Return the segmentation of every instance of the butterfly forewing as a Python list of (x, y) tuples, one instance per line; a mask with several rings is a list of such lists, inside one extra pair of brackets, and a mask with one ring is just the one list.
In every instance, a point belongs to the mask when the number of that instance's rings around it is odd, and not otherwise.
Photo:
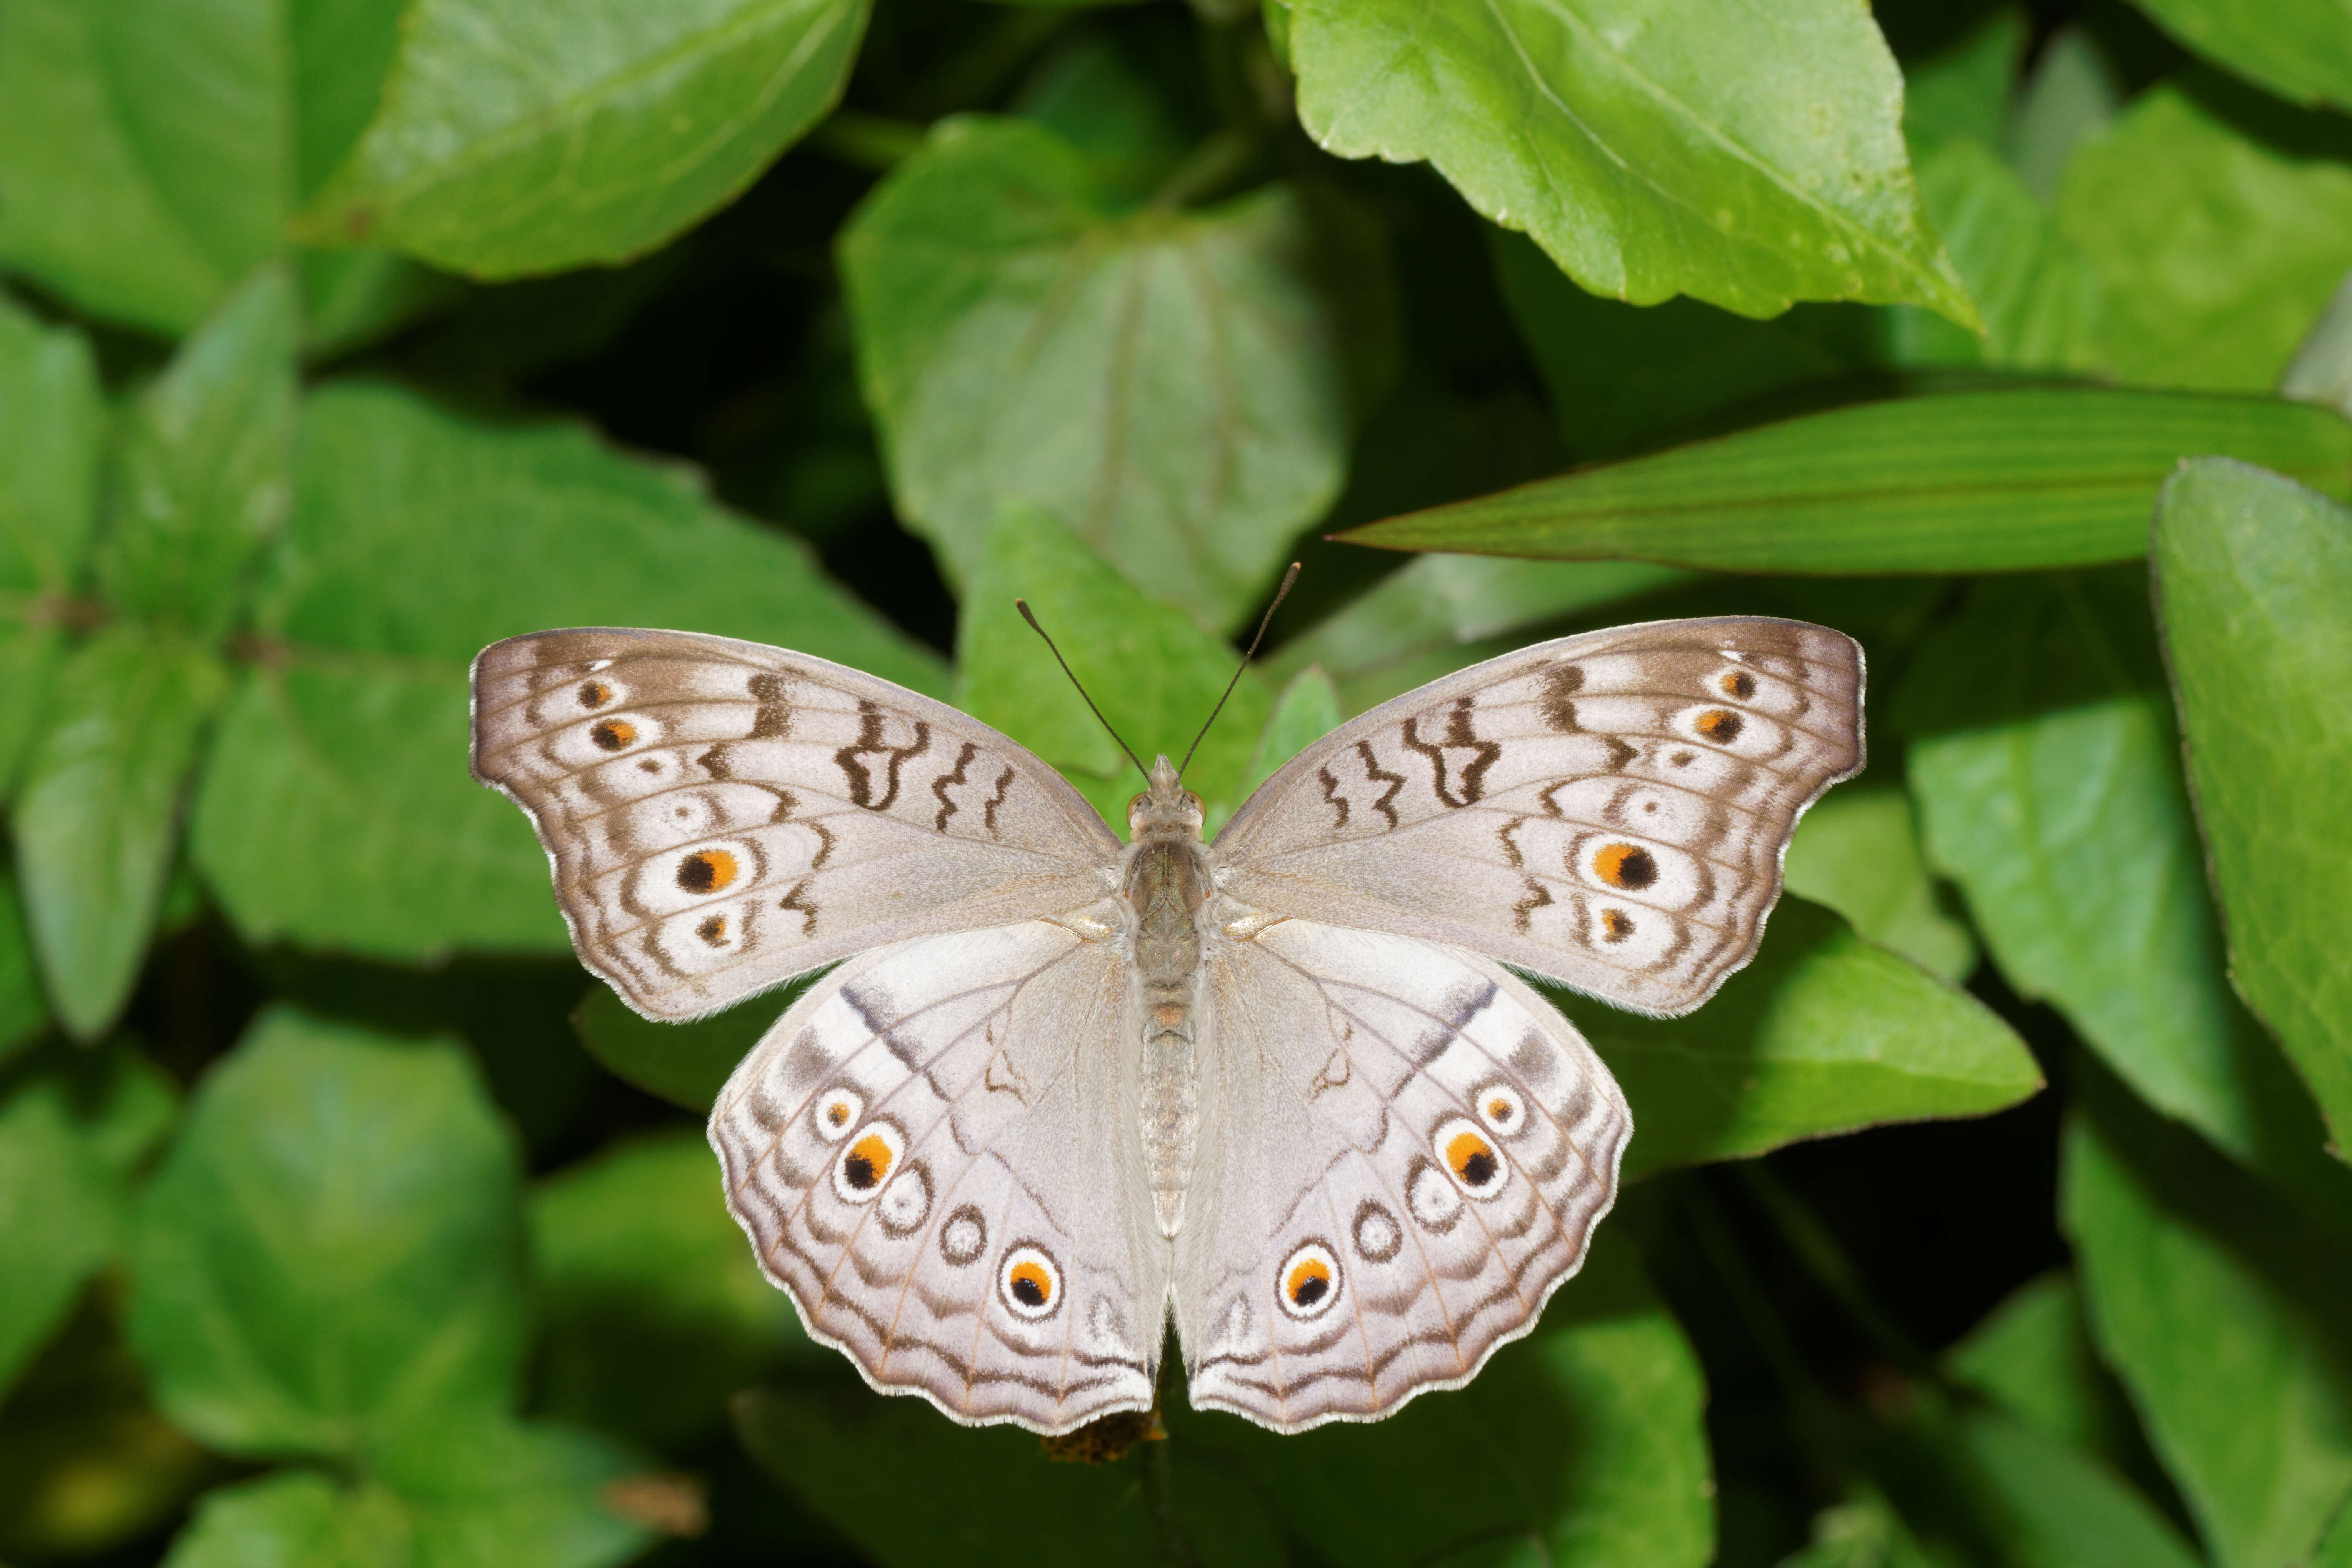
[(551, 859), (557, 893), (583, 959), (645, 1015), (693, 1016), (867, 948), (926, 932), (972, 929), (1076, 909), (1101, 897), (1100, 869), (1117, 858), (1118, 842), (1082, 796), (1024, 750), (978, 721), (894, 684), (803, 655), (725, 638), (669, 632), (592, 628), (520, 637), (485, 649), (474, 665), (474, 772), (526, 809)]
[(1752, 956), (1780, 889), (1781, 857), (1799, 815), (1830, 785), (1863, 765), (1861, 648), (1843, 634), (1802, 623), (1744, 617), (1654, 623), (1548, 642), (1432, 683), (1341, 726), (1277, 773), (1235, 815), (1215, 842), (1228, 895), (1246, 906), (1469, 947), (1631, 1009), (1659, 1016), (1689, 1012)]

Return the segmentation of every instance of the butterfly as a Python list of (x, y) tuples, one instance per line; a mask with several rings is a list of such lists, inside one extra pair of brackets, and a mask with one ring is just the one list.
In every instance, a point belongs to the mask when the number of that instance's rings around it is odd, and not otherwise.
[(1613, 1203), (1632, 1114), (1603, 1062), (1521, 971), (1651, 1016), (1688, 1013), (1755, 953), (1800, 814), (1864, 763), (1862, 650), (1836, 630), (1775, 618), (1653, 622), (1545, 642), (1435, 680), (1343, 724), (1278, 770), (1204, 843), (1202, 806), (1163, 754), (1130, 806), (1128, 843), (1052, 768), (1009, 738), (940, 702), (816, 657), (715, 637), (649, 629), (559, 629), (494, 644), (473, 665), (473, 771), (530, 816), (581, 960), (648, 1018), (689, 1019), (826, 966), (732, 1073), (708, 1123), (729, 1203), (770, 1279), (791, 1295), (811, 1336), (846, 1353), (877, 1391), (921, 1394), (959, 1423), (1013, 1422), (1047, 1435), (1152, 1405), (1165, 1331), (1173, 1323), (1192, 1400), (1285, 1431), (1386, 1415), (1420, 1392), (1466, 1384), (1497, 1347), (1528, 1332)]

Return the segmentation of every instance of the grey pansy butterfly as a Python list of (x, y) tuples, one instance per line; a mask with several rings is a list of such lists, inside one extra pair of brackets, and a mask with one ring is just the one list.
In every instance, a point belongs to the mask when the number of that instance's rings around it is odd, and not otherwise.
[(1457, 672), (1344, 724), (1276, 773), (1205, 845), (1201, 807), (1163, 756), (1131, 806), (1128, 846), (1055, 772), (1006, 737), (937, 701), (824, 660), (747, 642), (657, 630), (575, 629), (517, 637), (485, 649), (474, 666), (474, 771), (530, 813), (582, 960), (649, 1018), (688, 1018), (830, 963), (735, 1070), (709, 1121), (731, 1209), (814, 1337), (845, 1351), (877, 1390), (922, 1394), (954, 1419), (1064, 1432), (1099, 1415), (1150, 1407), (1165, 1327), (1173, 1319), (1193, 1402), (1284, 1430), (1387, 1415), (1418, 1392), (1466, 1383), (1496, 1347), (1527, 1332), (1612, 1203), (1631, 1113), (1601, 1060), (1517, 969), (1655, 1016), (1690, 1011), (1754, 954), (1798, 816), (1863, 762), (1861, 649), (1842, 633), (1783, 619), (1721, 618), (1638, 625), (1549, 642)]

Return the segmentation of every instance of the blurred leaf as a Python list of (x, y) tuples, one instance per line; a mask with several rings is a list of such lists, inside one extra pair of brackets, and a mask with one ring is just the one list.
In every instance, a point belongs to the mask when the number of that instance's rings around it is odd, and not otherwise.
[(1013, 105), (1014, 113), (1051, 129), (1081, 155), (1103, 187), (1140, 200), (1180, 163), (1188, 149), (1185, 137), (1146, 78), (1105, 37), (1087, 34), (1050, 55), (1025, 81)]
[(2279, 380), (2279, 395), (2316, 403), (2352, 416), (2352, 272), (2348, 272), (2318, 321), (2314, 325)]
[(716, 1159), (698, 1132), (684, 1128), (620, 1143), (541, 1183), (531, 1197), (530, 1220), (541, 1324), (535, 1405), (560, 1418), (664, 1445), (698, 1437), (722, 1422), (729, 1396), (784, 1363), (825, 1355), (804, 1334), (789, 1296), (764, 1279), (745, 1235), (727, 1208)]
[(2200, 1568), (2202, 1559), (2156, 1509), (2105, 1467), (2054, 1437), (2004, 1415), (1982, 1410), (1960, 1413), (1939, 1435), (1952, 1479), (2000, 1552), (2000, 1561), (2016, 1568)]
[(1244, 799), (1293, 757), (1338, 726), (1343, 719), (1337, 691), (1328, 673), (1312, 665), (1289, 680), (1276, 701), (1240, 782), (1233, 793), (1237, 800)]
[(49, 723), (32, 749), (11, 820), (20, 883), (49, 997), (63, 1025), (79, 1039), (95, 1038), (113, 1022), (129, 995), (154, 924), (178, 836), (181, 796), (203, 734), (226, 692), (226, 675), (211, 652), (123, 625), (98, 634), (77, 648), (60, 670), (47, 706)]
[[(1342, 681), (1423, 653), (1444, 652), (1687, 580), (1682, 572), (1639, 563), (1551, 563), (1432, 553), (1405, 564), (1306, 633), (1286, 642), (1265, 663), (1266, 673), (1278, 678), (1318, 664)], [(1465, 652), (1461, 663), (1475, 662)]]
[(1784, 880), (1787, 890), (1836, 910), (1866, 939), (1893, 950), (1949, 983), (1964, 982), (1976, 965), (1977, 949), (1968, 928), (1937, 908), (1935, 887), (1922, 855), (1909, 800), (1901, 789), (1848, 785), (1811, 806), (1801, 821), (1785, 856)]
[[(0, 255), (80, 307), (168, 335), (194, 327), (250, 270), (281, 250), (286, 219), (305, 190), (342, 152), (371, 113), (391, 50), (402, 0), (223, 0), (202, 5), (158, 4), (152, 0), (13, 0), (0, 10)], [(373, 307), (381, 320), (396, 297)]]
[(1835, 914), (1801, 899), (1783, 897), (1757, 957), (1702, 1010), (1688, 1018), (1650, 1021), (1555, 993), (1609, 1065), (1632, 1103), (1636, 1131), (1626, 1159), (1627, 1177), (1674, 1165), (1758, 1153), (1792, 1142), (1890, 1121), (1983, 1114), (2022, 1100), (2042, 1088), (2041, 1073), (2017, 1037), (1983, 1005), (1895, 954), (1858, 938)]
[(461, 1427), (501, 1420), (513, 1393), (524, 1318), (518, 1152), (460, 1050), (447, 1044), (400, 1042), (278, 1009), (266, 1015), (200, 1085), (182, 1131), (143, 1194), (134, 1218), (129, 1330), (171, 1418), (217, 1448), (249, 1456), (382, 1457), (397, 1448), (421, 1466)]
[(545, 861), (521, 814), (468, 776), (466, 667), (482, 645), (519, 632), (585, 624), (671, 626), (788, 644), (929, 691), (945, 685), (940, 667), (819, 574), (803, 547), (715, 508), (688, 473), (620, 457), (570, 424), (503, 428), (467, 424), (388, 386), (341, 385), (316, 394), (304, 414), (294, 512), (280, 548), (268, 558), (257, 618), (266, 655), (232, 701), (202, 778), (192, 824), (192, 851), (209, 885), (248, 940), (287, 940), (396, 959), (431, 958), (458, 945), (560, 952), (570, 946), (549, 891)]
[[(70, 328), (45, 326), (0, 293), (0, 471), (7, 479), (0, 488), (0, 689), (12, 694), (5, 717), (0, 719), (0, 798), (5, 798), (41, 717), (43, 700), (58, 658), (64, 600), (77, 585), (95, 512), (107, 412), (88, 340)], [(0, 9), (0, 83), (5, 83), (8, 15)], [(5, 171), (0, 171), (0, 195), (5, 191)]]
[(294, 362), (297, 325), (291, 288), (281, 269), (267, 267), (229, 297), (123, 415), (110, 477), (106, 523), (94, 553), (96, 584), (114, 610), (210, 640), (229, 630), (242, 608), (248, 567), (260, 547), (278, 531), (289, 505), (298, 391)]
[(289, 1470), (207, 1492), (198, 1502), (193, 1521), (175, 1538), (165, 1568), (404, 1568), (415, 1560), (412, 1525), (399, 1501), (379, 1487), (345, 1490), (315, 1471)]
[(0, 1273), (9, 1283), (0, 1294), (0, 1391), (5, 1391), (30, 1354), (62, 1321), (86, 1279), (114, 1253), (120, 1242), (124, 1200), (122, 1177), (97, 1155), (54, 1085), (37, 1082), (0, 1103)]
[(836, 101), (866, 19), (866, 0), (700, 0), (650, 7), (623, 0), (544, 0), (524, 6), (483, 0), (418, 0), (404, 16), (398, 54), (373, 121), (296, 225), (300, 237), (323, 243), (373, 241), (477, 277), (502, 278), (624, 259), (656, 247), (738, 194)]
[(584, 994), (573, 1018), (581, 1041), (600, 1064), (633, 1086), (691, 1110), (707, 1113), (733, 1068), (796, 998), (801, 987), (796, 985), (752, 997), (714, 1016), (686, 1022), (656, 1022), (639, 1016), (606, 985), (596, 984)]
[(2115, 369), (2128, 379), (2164, 384), (2257, 390), (2271, 387), (2352, 261), (2352, 168), (2329, 159), (2294, 156), (2250, 136), (2175, 86), (2161, 86), (2140, 97), (2106, 132), (2084, 145), (2069, 166), (2057, 207), (2061, 230), (2101, 278), (2108, 318), (2107, 344)]
[(607, 1440), (555, 1426), (502, 1417), (422, 1423), (396, 1434), (379, 1468), (386, 1483), (412, 1508), (415, 1568), (604, 1568), (632, 1560), (648, 1544), (648, 1531), (623, 1518), (612, 1505), (612, 1487), (627, 1478), (633, 1459)]
[(47, 1020), (47, 1011), (14, 877), (0, 869), (0, 1062), (5, 1061), (34, 1040)]
[(2028, 1426), (2126, 1474), (2150, 1462), (2125, 1394), (2096, 1357), (2074, 1279), (2066, 1273), (2052, 1271), (2017, 1289), (1940, 1359), (1946, 1376), (1979, 1393)]
[[(2333, 1522), (2313, 1552), (2309, 1560), (2309, 1568), (2352, 1568), (2352, 1506), (2339, 1506)], [(2347, 1493), (2347, 1502), (2352, 1502), (2352, 1493)]]
[(1913, 341), (1958, 340), (1955, 352), (1935, 353), (1914, 349), (1903, 356), (1906, 363), (1987, 363), (2004, 367), (2053, 370), (2094, 370), (2102, 364), (2103, 301), (2090, 265), (2059, 233), (2056, 224), (2013, 171), (1981, 141), (1956, 136), (1922, 160), (1916, 169), (1920, 190), (1952, 259), (1978, 304), (1985, 331), (1982, 340), (1969, 339), (1941, 319), (1926, 319), (1913, 328)]
[(1769, 320), (1751, 320), (1691, 299), (1639, 306), (1590, 294), (1564, 275), (1532, 240), (1506, 230), (1488, 230), (1497, 281), (1517, 328), (1543, 375), (1563, 440), (1579, 459), (1613, 458), (1682, 432), (1708, 415), (1790, 386), (1870, 367), (1883, 357), (1877, 324), (1867, 311), (1806, 304)]
[(1905, 70), (1903, 124), (1915, 161), (1952, 139), (1968, 138), (1989, 146), (1998, 145), (2003, 131), (2012, 84), (2031, 35), (2025, 16), (2007, 4), (1987, 13), (1954, 42)]
[(1945, 1563), (1926, 1553), (1891, 1507), (1874, 1492), (1820, 1511), (1813, 1519), (1811, 1540), (1805, 1548), (1780, 1560), (1776, 1568), (1945, 1568)]
[(1228, 1415), (1169, 1413), (1178, 1452), (1195, 1447), (1244, 1473), (1293, 1535), (1328, 1561), (1353, 1565), (1520, 1563), (1697, 1568), (1714, 1556), (1713, 1474), (1701, 1416), (1706, 1394), (1698, 1362), (1674, 1320), (1654, 1298), (1622, 1237), (1604, 1228), (1580, 1274), (1559, 1289), (1529, 1338), (1502, 1349), (1465, 1390), (1426, 1393), (1395, 1415), (1370, 1425), (1335, 1423), (1297, 1436), (1280, 1436)]
[(1350, 530), (1339, 539), (1385, 548), (1582, 559), (1627, 557), (1725, 570), (1828, 574), (2010, 571), (2132, 559), (2146, 552), (2147, 506), (2159, 483), (2181, 458), (2211, 451), (2246, 458), (2342, 495), (2352, 466), (2352, 425), (2328, 411), (2284, 401), (2078, 388), (1994, 390), (1907, 398), (1832, 410)]
[(2268, 1568), (2302, 1559), (2352, 1483), (2352, 1247), (2175, 1127), (2158, 1120), (2092, 1068), (2064, 1141), (2061, 1215), (2074, 1249), (2093, 1334), (2136, 1401), (2151, 1441), (2196, 1517), (2218, 1568)]
[[(1012, 506), (1000, 514), (975, 570), (959, 625), (959, 707), (1007, 733), (1060, 769), (1121, 830), (1140, 780), (1012, 605), (1016, 596), (1025, 598), (1108, 721), (1146, 763), (1160, 751), (1179, 760), (1233, 677), (1236, 654), (1171, 605), (1147, 596), (1101, 561), (1056, 520), (1031, 508)], [(1184, 782), (1205, 801), (1233, 798), (1272, 705), (1263, 680), (1254, 670), (1244, 675), (1223, 713), (1202, 739)]]
[(2189, 464), (2164, 489), (2152, 558), (2197, 806), (2224, 912), (2235, 984), (2277, 1035), (2319, 1101), (2339, 1152), (2352, 1149), (2352, 977), (2339, 943), (2352, 908), (2352, 852), (2345, 847), (2339, 809), (2352, 768), (2352, 723), (2340, 700), (2352, 678), (2352, 512), (2278, 477), (2237, 464), (2206, 459)]
[(2086, 140), (2097, 135), (2114, 118), (2124, 96), (2115, 71), (2085, 26), (2069, 24), (2053, 29), (2018, 91), (2000, 147), (2005, 157), (2037, 200), (2048, 203), (2057, 196), (2076, 149)]
[(1627, 18), (1595, 5), (1547, 7), (1523, 1), (1434, 14), (1406, 0), (1297, 0), (1288, 36), (1302, 123), (1325, 149), (1344, 157), (1432, 162), (1486, 217), (1525, 231), (1590, 291), (1647, 304), (1683, 292), (1752, 316), (1773, 315), (1799, 299), (1910, 300), (1970, 322), (1968, 295), (1943, 256), (1912, 188), (1899, 124), (1903, 86), (1892, 58), (1866, 13), (1826, 0), (1800, 0), (1753, 13), (1685, 2)]
[(952, 577), (979, 573), (990, 522), (1007, 500), (1029, 501), (1055, 512), (1129, 579), (1221, 627), (1246, 617), (1297, 531), (1329, 505), (1344, 476), (1347, 427), (1334, 315), (1315, 289), (1316, 263), (1303, 205), (1286, 186), (1272, 186), (1209, 211), (1112, 213), (1079, 153), (1043, 125), (967, 117), (949, 121), (882, 183), (841, 233), (838, 254), (857, 335), (860, 377), (879, 425), (900, 512), (936, 543)]
[(2352, 6), (2340, 0), (2135, 0), (2139, 6), (2189, 48), (2293, 101), (2352, 109)]

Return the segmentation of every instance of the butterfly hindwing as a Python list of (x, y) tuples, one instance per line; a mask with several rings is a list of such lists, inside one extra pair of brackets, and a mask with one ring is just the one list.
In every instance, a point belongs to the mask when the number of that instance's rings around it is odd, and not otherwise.
[(1466, 946), (1636, 1011), (1664, 1016), (1692, 1010), (1751, 957), (1780, 887), (1781, 857), (1799, 816), (1826, 787), (1862, 767), (1862, 650), (1844, 635), (1806, 623), (1738, 617), (1654, 623), (1545, 642), (1432, 683), (1344, 724), (1276, 773), (1234, 816), (1214, 843), (1229, 897), (1270, 914), (1305, 917)]
[(1286, 920), (1223, 949), (1209, 973), (1210, 1040), (1197, 1185), (1177, 1247), (1176, 1315), (1194, 1405), (1227, 1409), (1281, 1430), (1384, 1415), (1419, 1391), (1465, 1383), (1496, 1347), (1528, 1331), (1549, 1293), (1580, 1265), (1591, 1231), (1612, 1205), (1632, 1117), (1608, 1070), (1556, 1009), (1497, 963), (1405, 938)]
[(583, 959), (646, 1016), (680, 1018), (707, 1012), (854, 952), (926, 932), (971, 929), (1076, 909), (1101, 897), (1100, 869), (1117, 859), (1118, 842), (1083, 797), (1024, 748), (966, 715), (896, 685), (814, 658), (731, 639), (671, 632), (593, 628), (519, 637), (486, 648), (474, 665), (474, 772), (526, 809), (551, 859), (558, 897)]
[(1062, 1431), (1110, 1411), (1150, 1407), (1167, 1294), (1167, 1248), (1147, 1218), (1131, 1075), (1121, 1073), (1117, 1055), (1132, 998), (1114, 942), (1047, 921), (899, 943), (845, 963), (808, 990), (737, 1069), (714, 1107), (709, 1127), (731, 1207), (771, 1279), (792, 1294), (812, 1335), (846, 1350), (877, 1389), (921, 1393), (960, 1422), (1014, 1419), (1038, 1431)]

